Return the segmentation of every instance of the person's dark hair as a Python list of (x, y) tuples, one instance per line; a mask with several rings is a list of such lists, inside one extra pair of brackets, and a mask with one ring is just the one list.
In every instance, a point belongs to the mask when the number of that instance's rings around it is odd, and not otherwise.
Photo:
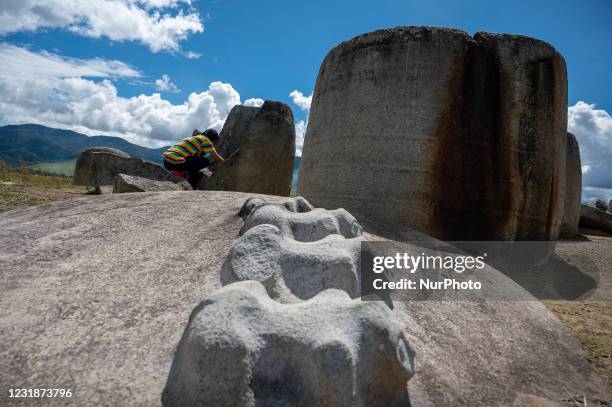
[(206, 137), (214, 143), (218, 142), (219, 140), (219, 135), (217, 131), (213, 129), (208, 129), (201, 134)]

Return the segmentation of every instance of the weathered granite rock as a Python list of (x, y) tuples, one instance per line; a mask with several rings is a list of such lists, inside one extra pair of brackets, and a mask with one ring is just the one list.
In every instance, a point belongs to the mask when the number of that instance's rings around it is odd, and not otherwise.
[(282, 202), (270, 202), (258, 197), (254, 197), (247, 199), (238, 214), (243, 220), (257, 207), (264, 205), (273, 205), (282, 206), (292, 212), (308, 212), (315, 208), (311, 205), (307, 200), (299, 196), (297, 197), (287, 199)]
[(149, 179), (159, 181), (167, 181), (177, 183), (182, 180), (160, 166), (138, 158), (131, 157), (125, 153), (111, 148), (95, 147), (82, 152), (76, 163), (73, 184), (78, 185), (95, 186), (93, 187), (113, 185), (115, 177), (120, 173)]
[(567, 135), (566, 156), (565, 171), (565, 198), (563, 208), (563, 216), (560, 231), (560, 235), (566, 237), (572, 237), (579, 234), (578, 225), (579, 225), (582, 187), (582, 175), (579, 145), (576, 138), (573, 134), (568, 132)]
[(337, 290), (324, 291), (309, 301), (297, 304), (281, 304), (269, 298), (263, 286), (253, 281), (244, 281), (227, 286), (208, 295), (193, 312), (177, 349), (162, 398), (165, 407), (214, 406), (405, 406), (409, 404), (406, 383), (414, 374), (413, 352), (403, 332), (403, 327), (395, 320), (391, 311), (383, 303), (352, 300), (344, 292)]
[(192, 190), (191, 186), (186, 182), (176, 183), (165, 181), (157, 181), (145, 178), (122, 174), (118, 174), (115, 179), (112, 193), (152, 192), (167, 191), (177, 191)]
[(539, 40), (520, 36), (479, 33), (472, 38), (464, 31), (429, 27), (400, 27), (364, 34), (342, 43), (328, 53), (321, 65), (314, 92), (298, 179), (298, 192), (316, 206), (328, 208), (344, 207), (352, 213), (404, 225), (446, 240), (554, 240), (558, 234), (562, 215), (567, 115), (567, 79), (564, 59), (553, 47)]
[(347, 238), (354, 238), (362, 235), (362, 228), (354, 217), (344, 209), (326, 210), (319, 208), (306, 212), (295, 212), (282, 205), (264, 205), (254, 208), (246, 218), (240, 231), (241, 235), (257, 225), (268, 224), (276, 226), (284, 236), (290, 237), (295, 240), (308, 242), (322, 239), (331, 234), (337, 234)]
[(593, 204), (593, 206), (601, 211), (602, 211), (606, 212), (609, 208), (608, 206), (602, 198), (597, 198)]
[[(119, 405), (158, 406), (174, 352), (190, 312), (202, 299), (221, 286), (220, 268), (244, 221), (236, 215), (244, 203), (253, 194), (201, 191), (194, 193), (161, 192), (88, 196), (0, 213), (0, 327), (0, 361), (0, 388), (40, 386), (40, 382), (75, 389), (73, 398), (64, 403), (81, 406)], [(606, 383), (589, 364), (583, 349), (569, 331), (542, 303), (527, 295), (524, 301), (418, 301), (396, 302), (392, 311), (405, 329), (405, 334), (416, 353), (417, 374), (407, 383), (413, 406), (487, 406), (508, 405), (522, 393), (557, 400), (581, 394), (607, 400)], [(368, 232), (364, 237), (369, 240), (429, 238), (399, 226), (369, 220), (364, 226)], [(522, 291), (519, 286), (491, 268), (491, 276), (497, 276), (495, 287), (504, 292)], [(580, 243), (596, 246), (603, 256), (612, 253), (606, 240)], [(12, 403), (7, 392), (0, 392), (0, 405)], [(175, 225), (193, 225), (187, 240), (184, 229)], [(280, 197), (266, 196), (266, 201), (281, 202)], [(587, 245), (582, 253), (591, 253)]]
[(119, 157), (125, 158), (129, 158), (130, 156), (129, 154), (117, 149), (108, 147), (93, 147), (86, 150), (85, 151), (92, 153), (105, 153), (118, 156)]
[(582, 227), (600, 230), (612, 234), (612, 214), (606, 212), (589, 205), (581, 204), (580, 221), (580, 227)]
[(209, 190), (225, 190), (260, 193), (286, 196), (290, 194), (295, 151), (295, 130), (293, 114), (289, 106), (280, 102), (266, 101), (260, 108), (237, 105), (231, 111), (220, 135), (219, 151), (222, 156), (229, 159), (222, 165), (216, 165), (211, 168), (213, 175), (203, 181), (203, 188)]
[(278, 228), (267, 223), (252, 228), (242, 235), (232, 246), (222, 268), (221, 280), (224, 285), (235, 281), (254, 280), (264, 285), (270, 297), (285, 302), (293, 302), (310, 299), (325, 289), (339, 289), (345, 291), (352, 298), (359, 297), (360, 263), (360, 245), (362, 238), (347, 239), (339, 235), (334, 234), (313, 242), (300, 242), (284, 236)]

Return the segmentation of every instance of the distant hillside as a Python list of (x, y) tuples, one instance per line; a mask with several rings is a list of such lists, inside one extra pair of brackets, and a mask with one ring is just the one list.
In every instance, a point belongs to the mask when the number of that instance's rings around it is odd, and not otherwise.
[(139, 146), (118, 137), (102, 136), (96, 136), (90, 137), (73, 131), (49, 128), (44, 126), (31, 124), (11, 125), (0, 127), (0, 159), (11, 166), (58, 162), (76, 159), (83, 150), (93, 147), (112, 147), (123, 151), (135, 157), (139, 157), (149, 161), (157, 163), (161, 162), (161, 155), (166, 148), (152, 149)]

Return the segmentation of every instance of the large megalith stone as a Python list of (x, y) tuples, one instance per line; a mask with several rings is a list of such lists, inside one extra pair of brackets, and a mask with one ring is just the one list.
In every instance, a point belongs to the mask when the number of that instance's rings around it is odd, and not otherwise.
[(138, 158), (132, 157), (122, 151), (110, 148), (95, 147), (86, 150), (81, 153), (76, 163), (73, 183), (76, 185), (82, 185), (98, 187), (105, 186), (112, 186), (118, 173), (150, 179), (158, 181), (166, 181), (178, 183), (182, 180), (160, 166), (156, 164)]
[(563, 208), (563, 213), (560, 234), (565, 237), (572, 237), (578, 235), (579, 231), (578, 227), (580, 218), (581, 197), (582, 189), (582, 175), (579, 145), (576, 138), (573, 134), (568, 132), (567, 135), (566, 156), (565, 169), (565, 196)]
[(342, 43), (330, 51), (322, 63), (315, 87), (298, 179), (298, 192), (316, 206), (331, 208), (342, 207), (354, 214), (402, 225), (448, 240), (552, 240), (558, 236), (562, 213), (567, 115), (567, 83), (564, 59), (553, 47), (539, 40), (520, 36), (479, 33), (472, 37), (460, 30), (426, 27), (400, 27), (364, 34)]
[(188, 183), (184, 182), (180, 183), (175, 183), (167, 181), (159, 181), (123, 174), (118, 174), (114, 182), (112, 193), (152, 192), (167, 191), (177, 191), (192, 190)]
[(211, 167), (212, 175), (203, 181), (203, 188), (210, 190), (227, 190), (289, 196), (291, 187), (295, 150), (295, 128), (292, 110), (286, 104), (274, 101), (265, 101), (261, 107), (234, 106), (230, 113), (220, 134), (219, 152), (223, 157), (228, 158), (224, 164)]
[(243, 281), (226, 286), (208, 295), (192, 313), (188, 324), (178, 345), (162, 398), (165, 407), (216, 406), (409, 406), (406, 383), (414, 374), (413, 351), (392, 312), (382, 303), (351, 300), (345, 292), (338, 290), (327, 290), (308, 301), (295, 304), (282, 304), (271, 299), (262, 285), (254, 281)]
[(233, 244), (222, 267), (221, 280), (224, 285), (236, 281), (252, 280), (262, 283), (272, 298), (285, 302), (293, 302), (310, 299), (322, 291), (331, 288), (343, 290), (352, 298), (360, 296), (360, 252), (362, 237), (347, 239), (335, 233), (315, 242), (301, 242), (284, 235), (277, 227), (267, 224), (263, 224), (250, 229)]

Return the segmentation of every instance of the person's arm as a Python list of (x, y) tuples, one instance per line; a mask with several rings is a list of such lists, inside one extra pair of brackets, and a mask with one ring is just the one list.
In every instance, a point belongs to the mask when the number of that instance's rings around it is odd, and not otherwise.
[(215, 151), (211, 153), (210, 156), (216, 163), (221, 163), (225, 162), (225, 159), (219, 155), (216, 151)]

